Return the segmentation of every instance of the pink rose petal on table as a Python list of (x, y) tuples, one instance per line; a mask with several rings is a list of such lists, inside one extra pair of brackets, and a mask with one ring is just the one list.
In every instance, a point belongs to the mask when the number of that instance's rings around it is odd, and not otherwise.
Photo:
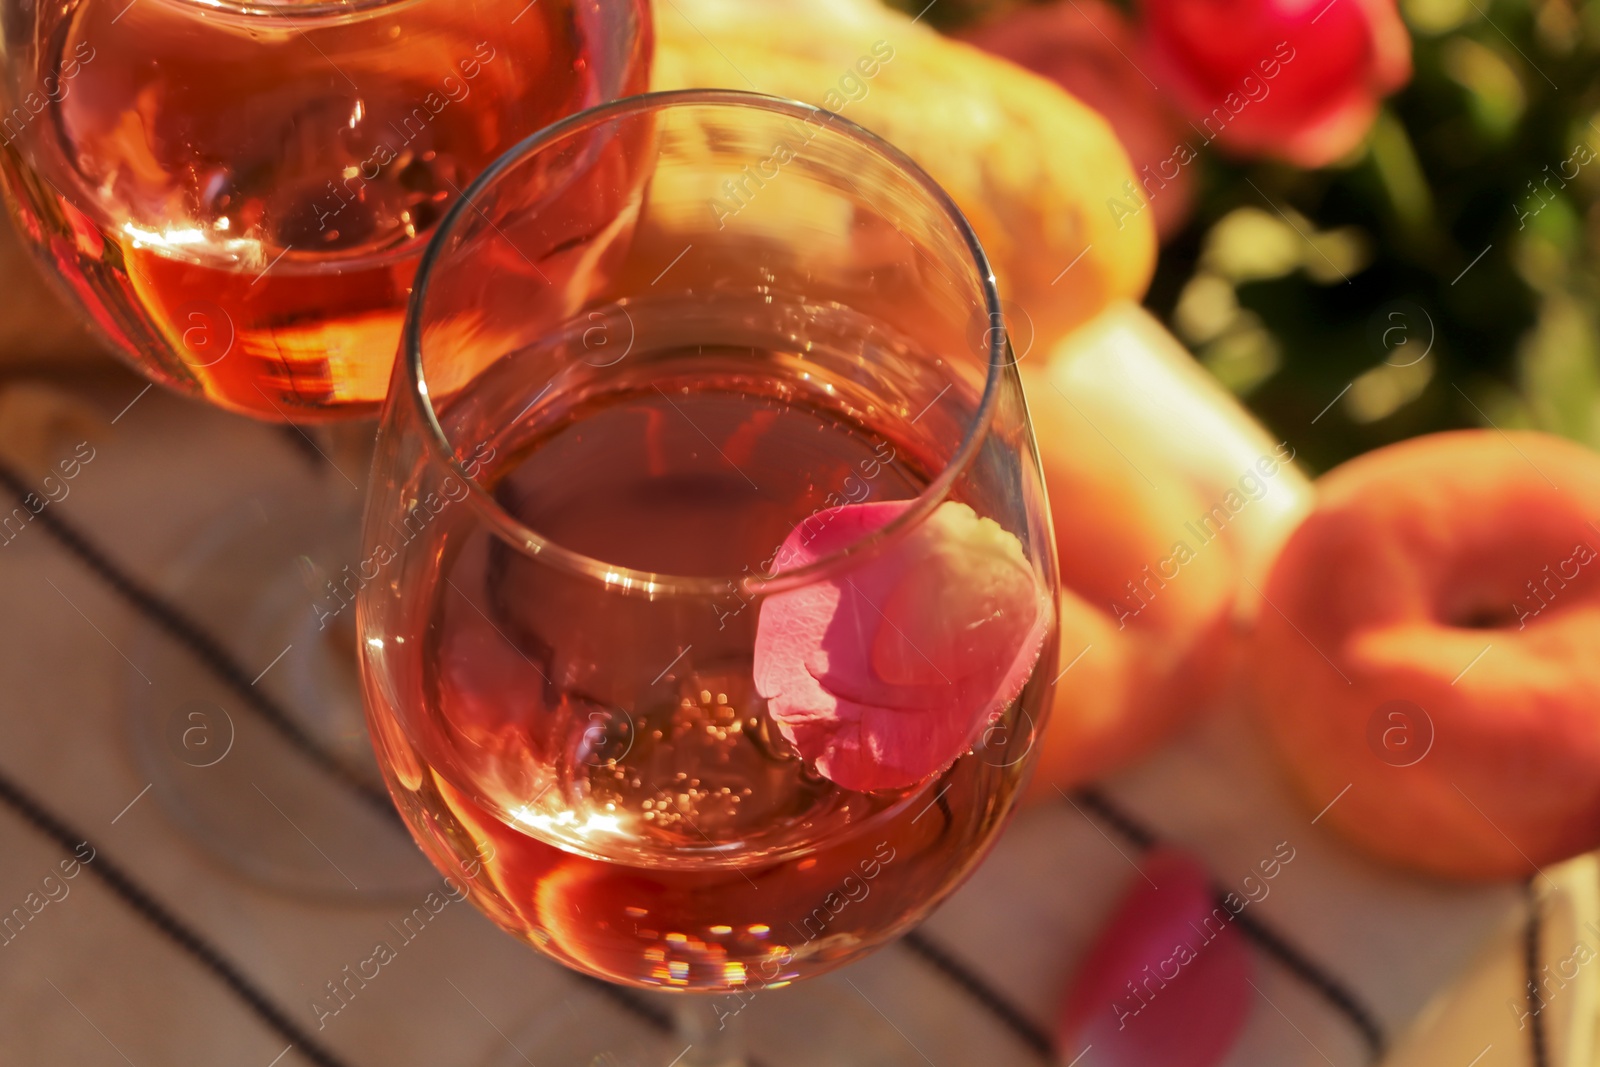
[(1140, 860), (1143, 877), (1137, 877), (1085, 957), (1064, 1004), (1059, 1046), (1068, 1060), (1090, 1045), (1094, 1053), (1084, 1062), (1104, 1067), (1209, 1067), (1222, 1061), (1236, 1043), (1250, 1011), (1252, 958), (1231, 912), (1215, 900), (1207, 871), (1197, 860), (1175, 849), (1158, 848)]
[[(946, 501), (899, 543), (837, 576), (769, 597), (761, 606), (755, 647), (755, 682), (781, 732), (819, 772), (845, 788), (864, 791), (910, 786), (947, 767), (969, 748), (983, 728), (1020, 694), (1038, 659), (1051, 621), (1050, 605), (1016, 537), (964, 504)], [(882, 528), (911, 507), (911, 500), (847, 505), (817, 513), (792, 531), (779, 554), (781, 573), (823, 558)]]

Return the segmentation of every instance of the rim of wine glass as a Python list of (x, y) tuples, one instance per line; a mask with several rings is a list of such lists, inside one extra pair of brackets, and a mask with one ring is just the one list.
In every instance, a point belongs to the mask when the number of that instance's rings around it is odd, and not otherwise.
[(165, 0), (183, 8), (201, 8), (206, 11), (218, 11), (223, 14), (271, 14), (275, 16), (289, 16), (293, 14), (294, 18), (321, 18), (327, 14), (356, 14), (380, 8), (394, 8), (414, 0)]
[(415, 0), (164, 0), (169, 4), (179, 7), (230, 16), (251, 17), (275, 17), (292, 21), (332, 18), (365, 14), (381, 9), (407, 5)]
[(468, 187), (447, 212), (425, 250), (416, 275), (403, 335), (404, 387), (424, 423), (430, 457), (464, 479), (472, 506), (509, 543), (533, 557), (602, 583), (645, 595), (726, 596), (733, 578), (746, 590), (772, 594), (815, 582), (900, 540), (930, 515), (973, 460), (992, 421), (1007, 366), (1009, 342), (1006, 331), (989, 329), (989, 361), (983, 394), (952, 459), (898, 517), (877, 530), (814, 561), (772, 576), (685, 576), (643, 571), (609, 563), (565, 547), (513, 518), (461, 464), (434, 411), (423, 370), (420, 325), (433, 271), (447, 241), (468, 211), (476, 209), (472, 199), (532, 155), (572, 135), (626, 115), (683, 106), (718, 106), (753, 109), (800, 118), (819, 118), (830, 129), (884, 157), (927, 194), (965, 244), (976, 269), (990, 323), (1004, 322), (994, 273), (975, 231), (948, 193), (907, 154), (884, 139), (836, 113), (799, 101), (740, 90), (687, 89), (651, 92), (614, 100), (563, 119), (522, 140), (493, 162)]

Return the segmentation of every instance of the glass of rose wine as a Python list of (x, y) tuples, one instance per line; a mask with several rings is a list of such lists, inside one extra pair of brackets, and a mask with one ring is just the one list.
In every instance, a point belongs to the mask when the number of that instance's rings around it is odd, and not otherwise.
[[(43, 268), (117, 355), (156, 382), (237, 413), (294, 424), (339, 421), (306, 440), (327, 459), (311, 488), (305, 476), (243, 486), (179, 546), (155, 585), (230, 638), (246, 679), (272, 662), (267, 682), (292, 721), (288, 730), (263, 728), (234, 690), (176, 692), (131, 686), (135, 742), (170, 811), (235, 864), (285, 887), (370, 890), (405, 874), (426, 874), (402, 835), (372, 825), (391, 821), (375, 771), (358, 767), (374, 806), (284, 745), (295, 730), (343, 761), (369, 761), (355, 685), (353, 625), (361, 476), (398, 345), (410, 288), (428, 238), (462, 190), (513, 144), (555, 120), (646, 87), (652, 42), (646, 0), (68, 0), (51, 3), (0, 2), (0, 182), (15, 225)], [(185, 651), (151, 637), (140, 661), (172, 677), (199, 678)]]
[[(380, 430), (363, 549), (382, 571), (358, 599), (359, 644), (369, 728), (393, 798), (424, 851), (501, 927), (570, 967), (615, 984), (687, 992), (709, 1018), (685, 1063), (738, 1062), (714, 1040), (750, 996), (841, 966), (913, 926), (965, 879), (1003, 827), (1029, 767), (1055, 659), (1056, 562), (1038, 459), (989, 264), (964, 218), (930, 178), (898, 150), (830, 112), (754, 94), (688, 90), (604, 104), (535, 135), (490, 168), (449, 212), (424, 257)], [(587, 209), (596, 197), (622, 205), (597, 225)], [(579, 1048), (564, 1046), (545, 1060), (578, 1063)]]

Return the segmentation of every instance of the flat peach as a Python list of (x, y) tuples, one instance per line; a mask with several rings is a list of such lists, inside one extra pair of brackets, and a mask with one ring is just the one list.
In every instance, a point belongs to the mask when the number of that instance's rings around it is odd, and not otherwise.
[(1511, 878), (1600, 845), (1600, 566), (1600, 454), (1545, 434), (1467, 431), (1417, 438), (1359, 457), (1321, 479), (1317, 508), (1287, 543), (1264, 590), (1272, 608), (1261, 613), (1247, 665), (1261, 719), (1314, 810), (1334, 802), (1320, 821), (1381, 858), (1405, 867), (1460, 878)]
[(1120, 301), (1048, 351), (1024, 359), (1020, 368), (1038, 440), (1053, 516), (1063, 587), (1059, 615), (1062, 675), (1053, 688), (1053, 711), (1030, 796), (1051, 799), (1056, 788), (1108, 774), (1145, 754), (1198, 714), (1218, 703), (1238, 659), (1237, 627), (1256, 607), (1248, 581), (1257, 582), (1287, 533), (1310, 506), (1310, 485), (1293, 465), (1293, 448), (1270, 437), (1146, 310)]

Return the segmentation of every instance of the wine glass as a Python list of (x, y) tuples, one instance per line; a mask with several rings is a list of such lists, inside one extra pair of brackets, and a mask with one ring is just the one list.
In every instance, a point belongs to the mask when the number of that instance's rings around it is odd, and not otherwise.
[(650, 35), (647, 5), (621, 0), (110, 0), (0, 6), (6, 45), (0, 156), (12, 214), (48, 272), (62, 281), (121, 357), (161, 384), (259, 418), (304, 422), (375, 414), (386, 389), (413, 276), (429, 232), (464, 186), (516, 141), (559, 118), (645, 86)]
[[(185, 610), (230, 637), (239, 675), (274, 691), (285, 712), (276, 720), (250, 713), (242, 687), (216, 686), (194, 667), (192, 652), (155, 633), (139, 634), (141, 663), (188, 686), (179, 694), (135, 680), (129, 689), (135, 747), (167, 810), (238, 868), (287, 888), (365, 891), (427, 875), (389, 813), (374, 769), (353, 796), (348, 775), (326, 774), (327, 759), (370, 767), (352, 654), (361, 487), (414, 276), (428, 237), (462, 190), (511, 145), (554, 120), (645, 87), (652, 41), (647, 0), (78, 0), (55, 4), (0, 0), (0, 181), (16, 227), (47, 273), (117, 355), (156, 382), (234, 412), (272, 421), (338, 423), (297, 437), (318, 473), (241, 479), (207, 523), (185, 534), (154, 583)], [(289, 738), (324, 751), (294, 753)]]
[[(903, 153), (836, 115), (798, 103), (724, 90), (643, 95), (593, 109), (531, 137), (488, 170), (443, 221), (423, 261), (380, 431), (364, 529), (365, 552), (380, 572), (358, 598), (359, 648), (370, 732), (394, 800), (425, 852), (501, 927), (566, 965), (615, 984), (701, 994), (698, 1048), (720, 1033), (751, 995), (838, 967), (907, 930), (956, 888), (997, 837), (1028, 770), (1054, 662), (1056, 562), (1038, 459), (991, 272), (973, 233), (946, 195)], [(598, 187), (627, 201), (610, 230), (581, 220)]]

